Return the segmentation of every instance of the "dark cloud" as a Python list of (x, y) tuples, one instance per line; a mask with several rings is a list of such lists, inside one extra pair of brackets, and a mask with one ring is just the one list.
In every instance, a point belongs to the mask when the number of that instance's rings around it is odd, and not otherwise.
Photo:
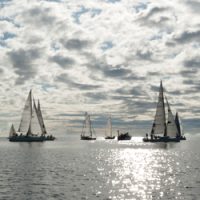
[(96, 101), (105, 100), (108, 98), (108, 94), (107, 96), (105, 92), (88, 92), (83, 95), (86, 97), (91, 98), (91, 99)]
[(199, 15), (200, 6), (200, 2), (198, 1), (192, 0), (188, 0), (186, 3), (193, 11), (198, 13)]
[(184, 61), (184, 66), (188, 68), (194, 68), (192, 69), (200, 68), (200, 57), (194, 57), (194, 58), (187, 60)]
[(65, 68), (71, 68), (75, 63), (74, 59), (68, 57), (64, 57), (60, 55), (57, 55), (50, 57), (49, 60), (58, 64), (60, 67)]
[(174, 39), (173, 39), (175, 42), (183, 44), (186, 43), (196, 41), (194, 42), (199, 41), (200, 41), (200, 30), (195, 30), (197, 31), (185, 31), (178, 36), (174, 37)]
[(108, 68), (104, 68), (103, 71), (104, 75), (108, 77), (123, 77), (128, 75), (132, 73), (132, 71), (128, 69), (122, 68), (117, 66), (117, 67), (108, 66)]
[(38, 49), (34, 49), (28, 50), (20, 49), (18, 50), (14, 50), (7, 53), (8, 56), (11, 62), (15, 72), (20, 77), (16, 80), (16, 84), (22, 84), (27, 80), (33, 78), (34, 78), (37, 73), (37, 67), (38, 66), (34, 65), (34, 61), (40, 57), (40, 50)]
[(78, 83), (72, 80), (72, 78), (67, 75), (69, 74), (63, 73), (56, 77), (55, 81), (61, 82), (66, 84), (71, 88), (76, 88), (82, 90), (92, 90), (97, 89), (101, 87), (100, 85), (94, 85), (82, 83)]
[(46, 8), (39, 6), (37, 6), (32, 8), (28, 10), (27, 10), (23, 13), (23, 17), (24, 21), (28, 22), (32, 24), (34, 24), (38, 27), (42, 28), (51, 25), (52, 27), (52, 25), (56, 20), (56, 16), (51, 13), (51, 9), (50, 8)]
[(66, 49), (73, 50), (81, 50), (87, 47), (91, 44), (88, 40), (82, 40), (75, 38), (74, 39), (70, 39), (66, 41), (64, 40), (66, 39), (61, 39), (60, 41)]
[(153, 54), (153, 53), (148, 50), (144, 51), (140, 50), (137, 50), (136, 55), (139, 59), (144, 60), (153, 60), (151, 58)]

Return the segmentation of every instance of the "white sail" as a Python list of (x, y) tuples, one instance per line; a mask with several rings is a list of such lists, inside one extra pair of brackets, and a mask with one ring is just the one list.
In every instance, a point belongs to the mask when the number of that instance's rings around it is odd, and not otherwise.
[(179, 137), (183, 135), (183, 134), (182, 131), (183, 133), (181, 123), (178, 113), (179, 112), (176, 112), (175, 121), (177, 128), (178, 131), (178, 135)]
[(160, 135), (166, 135), (166, 126), (165, 109), (164, 98), (163, 93), (163, 89), (162, 82), (161, 80), (159, 93), (157, 106), (156, 111), (156, 113), (154, 121), (152, 128), (151, 134)]
[(23, 111), (22, 116), (19, 127), (18, 132), (24, 133), (28, 133), (26, 132), (28, 131), (31, 119), (32, 111), (32, 91), (30, 90), (28, 97), (26, 101), (25, 106)]
[(39, 122), (42, 130), (42, 134), (45, 135), (47, 133), (46, 130), (46, 129), (43, 118), (40, 106), (40, 103), (38, 99), (38, 104), (37, 111)]
[(109, 116), (107, 124), (106, 134), (107, 136), (111, 136), (112, 138), (112, 123), (111, 116)]
[(85, 114), (85, 119), (83, 127), (82, 134), (80, 135), (85, 136), (92, 136), (92, 129), (91, 124), (90, 115), (88, 115), (87, 111)]
[(13, 123), (10, 129), (9, 136), (10, 137), (11, 137), (15, 135), (16, 133), (15, 129), (13, 125)]
[(40, 125), (38, 117), (37, 110), (34, 99), (33, 102), (33, 108), (31, 122), (30, 126), (31, 128), (31, 133), (35, 135), (39, 135), (42, 134), (42, 130)]
[(174, 116), (173, 115), (169, 104), (167, 100), (166, 98), (166, 100), (168, 108), (168, 114), (167, 129), (167, 136), (172, 137), (176, 137), (178, 135), (178, 131), (177, 126), (175, 122)]

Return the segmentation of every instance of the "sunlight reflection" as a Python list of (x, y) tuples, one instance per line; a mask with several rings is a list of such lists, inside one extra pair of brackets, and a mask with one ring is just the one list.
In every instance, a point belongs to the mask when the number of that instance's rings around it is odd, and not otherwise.
[(175, 188), (176, 182), (174, 172), (170, 162), (174, 162), (177, 167), (178, 163), (172, 160), (165, 155), (166, 153), (159, 149), (146, 149), (122, 148), (113, 150), (108, 158), (108, 162), (111, 167), (112, 165), (112, 170), (110, 173), (110, 179), (108, 179), (108, 184), (111, 184), (110, 197), (113, 199), (133, 199), (133, 195), (137, 199), (158, 199), (162, 198), (165, 194), (162, 190), (163, 185), (170, 188), (170, 193), (174, 193), (174, 196), (179, 195), (179, 191), (175, 191), (174, 189), (169, 186), (174, 185)]

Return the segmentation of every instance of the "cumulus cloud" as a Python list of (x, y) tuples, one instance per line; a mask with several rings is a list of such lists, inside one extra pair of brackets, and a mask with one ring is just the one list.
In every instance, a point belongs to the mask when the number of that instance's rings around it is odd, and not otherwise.
[[(153, 1), (99, 0), (62, 1), (56, 0), (46, 1), (15, 1), (3, 2), (1, 7), (0, 22), (1, 29), (0, 34), (0, 61), (1, 87), (2, 91), (0, 97), (2, 112), (20, 113), (20, 110), (16, 110), (23, 101), (30, 88), (33, 88), (37, 96), (45, 103), (46, 117), (48, 124), (53, 131), (57, 123), (50, 123), (51, 119), (65, 122), (75, 130), (79, 130), (83, 112), (88, 111), (95, 114), (95, 122), (102, 128), (106, 113), (112, 112), (117, 126), (122, 127), (124, 123), (133, 126), (133, 116), (141, 128), (141, 133), (148, 131), (143, 129), (143, 123), (151, 125), (154, 115), (159, 83), (162, 78), (165, 89), (173, 108), (182, 111), (181, 115), (185, 121), (193, 117), (194, 111), (196, 119), (200, 119), (200, 114), (197, 109), (200, 97), (199, 92), (199, 68), (200, 62), (198, 49), (200, 41), (199, 16), (199, 2), (195, 0), (173, 1), (167, 1), (162, 0), (158, 2)], [(7, 117), (9, 125), (12, 118)], [(15, 86), (14, 93), (11, 87)], [(195, 96), (191, 101), (191, 95)], [(18, 119), (13, 117), (14, 122)]]

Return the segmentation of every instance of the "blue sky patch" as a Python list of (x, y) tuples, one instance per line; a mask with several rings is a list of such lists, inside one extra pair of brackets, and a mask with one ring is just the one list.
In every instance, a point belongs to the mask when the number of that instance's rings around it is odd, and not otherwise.
[(112, 48), (114, 46), (112, 42), (113, 41), (106, 41), (102, 43), (101, 48), (104, 52), (105, 51)]

